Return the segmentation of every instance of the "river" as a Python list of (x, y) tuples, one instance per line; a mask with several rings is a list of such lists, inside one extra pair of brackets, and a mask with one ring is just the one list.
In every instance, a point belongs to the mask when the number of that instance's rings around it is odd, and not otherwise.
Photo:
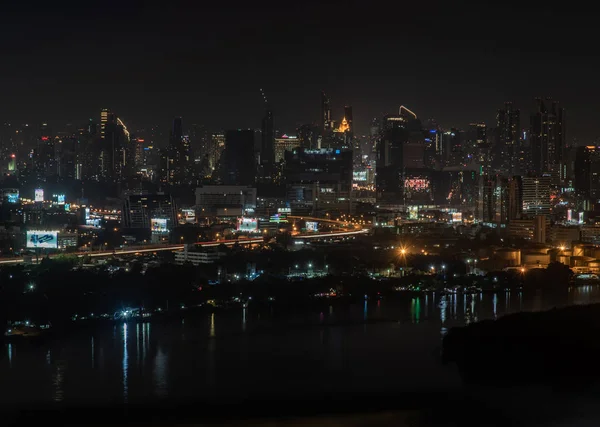
[(188, 399), (224, 397), (230, 399), (276, 394), (324, 393), (448, 389), (460, 386), (460, 379), (452, 366), (443, 366), (439, 360), (442, 338), (449, 328), (520, 311), (540, 310), (557, 306), (600, 302), (600, 287), (574, 287), (560, 296), (535, 293), (508, 292), (442, 296), (431, 293), (365, 301), (359, 304), (324, 303), (304, 312), (287, 312), (275, 306), (272, 310), (240, 309), (215, 312), (183, 312), (182, 319), (139, 323), (121, 323), (93, 333), (81, 332), (41, 345), (20, 342), (3, 345), (0, 361), (0, 397), (5, 405), (57, 402), (70, 404), (148, 401), (157, 398)]

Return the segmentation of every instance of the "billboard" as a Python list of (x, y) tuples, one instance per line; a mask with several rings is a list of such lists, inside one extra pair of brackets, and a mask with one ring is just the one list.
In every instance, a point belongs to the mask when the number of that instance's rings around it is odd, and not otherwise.
[(44, 200), (44, 190), (39, 188), (34, 190), (34, 201), (37, 202), (43, 202)]
[(66, 199), (65, 195), (63, 194), (54, 194), (53, 197), (56, 203), (59, 204), (64, 204)]
[(258, 230), (258, 220), (255, 218), (250, 218), (242, 217), (237, 219), (237, 231), (244, 232), (257, 232)]
[(152, 233), (160, 233), (158, 234), (168, 233), (167, 224), (167, 219), (163, 218), (153, 218), (149, 221), (151, 221), (151, 229)]
[(10, 188), (12, 189), (3, 189), (2, 192), (4, 201), (5, 200), (9, 203), (18, 203), (19, 199), (19, 191), (18, 189), (14, 189)]
[(462, 222), (462, 212), (455, 212), (453, 213), (452, 214), (452, 222)]
[(308, 220), (305, 224), (306, 230), (309, 231), (317, 232), (318, 230), (318, 222), (308, 222)]
[(56, 231), (38, 231), (27, 231), (26, 234), (27, 241), (26, 246), (28, 248), (58, 248), (58, 238), (57, 240), (58, 232)]
[(367, 180), (367, 171), (365, 170), (361, 171), (354, 171), (353, 174), (353, 181), (356, 182), (366, 182)]
[(430, 186), (430, 182), (428, 179), (418, 178), (406, 178), (405, 181), (405, 189), (414, 191), (416, 192), (425, 191), (429, 190)]
[(287, 214), (291, 214), (291, 208), (287, 207), (283, 208), (279, 208), (278, 207), (277, 212), (281, 214), (283, 213)]
[(271, 215), (269, 221), (271, 223), (286, 223), (288, 222), (287, 218), (287, 214), (283, 214), (277, 213), (278, 214)]
[(8, 203), (18, 203), (19, 199), (19, 193), (17, 192), (15, 193), (8, 193), (6, 194)]
[(195, 217), (196, 219), (195, 210), (193, 209), (181, 209), (182, 212), (185, 224), (186, 223), (195, 223)]

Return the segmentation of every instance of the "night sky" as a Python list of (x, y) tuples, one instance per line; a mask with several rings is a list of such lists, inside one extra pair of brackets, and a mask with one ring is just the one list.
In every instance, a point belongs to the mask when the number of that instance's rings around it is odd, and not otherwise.
[(395, 112), (402, 103), (424, 118), (434, 117), (444, 127), (463, 127), (473, 121), (485, 121), (494, 126), (496, 110), (507, 100), (513, 100), (522, 111), (522, 126), (527, 125), (534, 96), (551, 96), (560, 101), (568, 113), (568, 139), (588, 143), (599, 134), (596, 123), (600, 87), (597, 83), (598, 61), (596, 16), (583, 10), (570, 13), (563, 4), (513, 8), (505, 1), (493, 6), (478, 2), (466, 7), (455, 2), (350, 2), (321, 4), (310, 2), (247, 2), (244, 7), (235, 2), (162, 2), (151, 6), (138, 2), (101, 1), (72, 3), (48, 2), (37, 5), (4, 5), (0, 20), (0, 46), (2, 57), (0, 69), (0, 120), (19, 122), (84, 123), (90, 116), (98, 120), (101, 107), (113, 109), (131, 128), (168, 123), (173, 116), (183, 116), (185, 123), (206, 124), (210, 129), (259, 127), (263, 108), (259, 87), (263, 87), (274, 109), (277, 128), (291, 133), (297, 124), (318, 121), (321, 89), (330, 94), (335, 119), (341, 119), (344, 103), (352, 104), (358, 133), (366, 132), (370, 119), (387, 111)]

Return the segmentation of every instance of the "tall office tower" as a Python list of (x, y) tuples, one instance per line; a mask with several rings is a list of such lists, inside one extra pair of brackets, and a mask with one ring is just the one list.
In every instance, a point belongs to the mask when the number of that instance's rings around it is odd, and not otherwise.
[(484, 223), (494, 224), (495, 226), (499, 226), (508, 222), (509, 214), (509, 190), (508, 179), (498, 175), (488, 176), (484, 179), (483, 198), (483, 214), (482, 218)]
[(577, 195), (580, 200), (583, 210), (593, 210), (595, 204), (600, 203), (600, 147), (592, 145), (578, 147), (575, 160), (575, 190)]
[(514, 108), (512, 102), (506, 102), (504, 108), (498, 110), (497, 117), (497, 126), (499, 137), (495, 152), (498, 158), (500, 167), (503, 172), (513, 175), (517, 173), (519, 166), (520, 142), (521, 138), (520, 123), (520, 111)]
[(522, 177), (522, 188), (523, 214), (534, 217), (534, 216), (541, 215), (550, 216), (550, 188), (552, 179), (550, 175), (546, 175), (540, 176)]
[(35, 149), (35, 156), (34, 165), (38, 179), (59, 174), (56, 161), (56, 153), (55, 140), (50, 129), (46, 123), (44, 123), (40, 126), (39, 135), (37, 139), (37, 145)]
[(309, 124), (305, 124), (300, 126), (297, 130), (297, 135), (300, 142), (302, 148), (307, 149), (311, 149), (316, 148), (316, 135), (319, 133), (315, 126)]
[(566, 151), (565, 125), (565, 109), (561, 108), (558, 101), (554, 101), (550, 98), (542, 99), (536, 99), (537, 109), (531, 116), (530, 143), (532, 155), (532, 166), (533, 170), (536, 174), (549, 173), (556, 179), (563, 180), (566, 178), (565, 155)]
[(432, 144), (434, 144), (437, 155), (443, 166), (455, 166), (460, 164), (462, 159), (462, 146), (459, 132), (456, 128), (452, 128), (446, 132), (436, 131), (430, 132), (430, 136), (429, 139), (432, 140)]
[(330, 104), (330, 99), (323, 90), (321, 93), (321, 136), (324, 138), (332, 129), (331, 109)]
[(261, 129), (262, 131), (261, 138), (260, 161), (267, 174), (270, 174), (270, 170), (274, 163), (274, 126), (273, 113), (268, 104), (265, 113), (264, 118), (263, 116)]
[(210, 136), (205, 126), (196, 124), (192, 124), (190, 129), (189, 134), (191, 141), (191, 149), (195, 157), (204, 157), (208, 155), (210, 143)]
[(108, 124), (111, 113), (109, 109), (103, 109), (101, 110), (100, 119), (100, 135), (101, 139), (105, 139), (106, 125)]
[(191, 175), (192, 169), (191, 164), (191, 156), (190, 137), (183, 134), (183, 124), (181, 116), (173, 120), (169, 141), (169, 145), (166, 154), (167, 158), (163, 160), (167, 167), (166, 180), (169, 184), (176, 185), (186, 184), (191, 182)]
[(228, 185), (252, 185), (255, 183), (256, 165), (254, 158), (254, 132), (251, 130), (228, 130), (225, 135), (225, 149), (223, 155), (224, 159), (221, 163), (222, 179), (223, 184)]
[(401, 114), (391, 114), (383, 117), (381, 134), (377, 148), (376, 173), (376, 195), (378, 203), (390, 205), (399, 205), (403, 204), (404, 192), (404, 145), (408, 142), (409, 136), (409, 132), (407, 128), (407, 120)]
[(213, 133), (211, 137), (211, 141), (209, 155), (209, 166), (212, 171), (216, 171), (219, 167), (220, 162), (222, 154), (225, 148), (225, 135), (222, 131), (218, 133)]
[(519, 219), (522, 215), (523, 209), (522, 176), (513, 176), (508, 183), (508, 221)]
[(485, 123), (470, 123), (469, 126), (469, 132), (468, 139), (477, 146), (487, 143), (487, 127)]
[(128, 130), (123, 121), (113, 113), (109, 113), (106, 118), (104, 129), (104, 135), (100, 155), (100, 167), (102, 177), (110, 181), (119, 182), (124, 176), (124, 169), (127, 161), (126, 156), (128, 146), (130, 142), (130, 135)]
[(73, 179), (77, 179), (78, 173), (78, 165), (77, 158), (79, 142), (77, 135), (71, 135), (65, 137), (57, 138), (55, 142), (55, 147), (57, 163), (57, 168), (58, 176), (62, 178)]

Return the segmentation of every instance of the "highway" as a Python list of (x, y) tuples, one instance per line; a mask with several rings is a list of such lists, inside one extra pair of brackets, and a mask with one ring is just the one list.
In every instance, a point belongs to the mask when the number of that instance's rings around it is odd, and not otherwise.
[[(68, 254), (66, 255), (74, 255), (80, 257), (86, 256), (95, 257), (105, 257), (125, 255), (132, 255), (140, 253), (150, 253), (164, 251), (176, 251), (185, 249), (183, 244), (173, 245), (168, 245), (138, 246), (115, 250), (79, 252)], [(368, 229), (360, 229), (360, 230), (307, 233), (293, 236), (294, 239), (312, 239), (336, 237), (347, 236), (367, 233)], [(194, 245), (205, 247), (215, 247), (221, 245), (231, 246), (237, 244), (243, 245), (252, 244), (259, 244), (264, 242), (263, 237), (255, 238), (235, 240), (223, 240), (203, 242), (198, 242)], [(9, 265), (23, 263), (24, 261), (23, 257), (13, 257), (11, 258), (0, 259), (0, 265)], [(55, 253), (48, 256), (51, 258), (58, 256), (65, 255), (65, 253)], [(35, 255), (31, 257), (35, 260)]]
[[(80, 257), (86, 256), (95, 257), (103, 257), (125, 255), (132, 255), (140, 253), (149, 253), (163, 251), (176, 251), (184, 249), (184, 245), (180, 244), (181, 245), (173, 245), (151, 246), (153, 247), (144, 246), (132, 247), (124, 249), (105, 251), (101, 251), (91, 252), (93, 251), (72, 253), (67, 255), (74, 255)], [(227, 246), (231, 246), (237, 243), (241, 245), (262, 243), (265, 241), (261, 238), (259, 239), (222, 240), (217, 241), (199, 242), (194, 244), (198, 246), (209, 247), (214, 247), (223, 244)], [(15, 258), (0, 259), (0, 265), (15, 264), (24, 262), (23, 257), (13, 257)], [(65, 255), (65, 253), (56, 253), (48, 255), (51, 258), (58, 256)]]

